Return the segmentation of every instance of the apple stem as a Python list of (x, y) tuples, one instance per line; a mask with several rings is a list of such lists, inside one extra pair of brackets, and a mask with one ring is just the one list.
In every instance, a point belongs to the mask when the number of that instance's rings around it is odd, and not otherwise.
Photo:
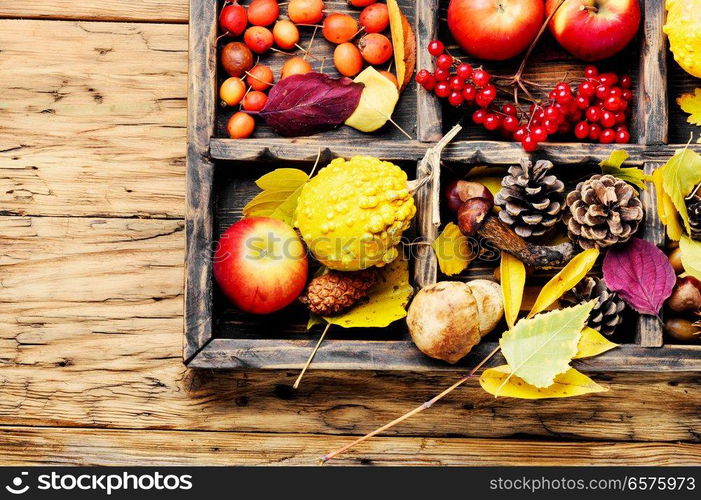
[(332, 323), (327, 323), (327, 324), (314, 348), (301, 371), (294, 384), (292, 389), (298, 389), (300, 383), (304, 375), (311, 363), (314, 358), (330, 327)]
[(524, 83), (531, 83), (523, 79), (523, 74), (527, 63), (535, 47), (546, 30), (549, 23), (555, 14), (563, 4), (565, 0), (559, 0), (559, 2), (552, 12), (548, 15), (535, 38), (530, 45), (525, 54), (519, 68), (512, 78), (510, 82), (512, 85), (516, 85), (524, 91), (528, 96), (532, 98)]
[(497, 346), (477, 365), (465, 376), (460, 379), (436, 396), (417, 407), (394, 420), (342, 447), (328, 454), (324, 455), (320, 458), (320, 463), (323, 464), (353, 447), (373, 437), (378, 434), (387, 430), (420, 412), (432, 406), (437, 402), (467, 381), (490, 359), (500, 350), (500, 346)]

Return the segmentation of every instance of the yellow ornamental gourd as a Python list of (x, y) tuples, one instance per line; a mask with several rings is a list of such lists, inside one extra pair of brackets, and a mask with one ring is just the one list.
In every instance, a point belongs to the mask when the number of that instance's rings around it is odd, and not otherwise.
[(701, 0), (666, 0), (667, 19), (664, 30), (668, 37), (671, 51), (676, 61), (682, 68), (693, 76), (701, 78), (701, 20), (699, 16), (701, 9)]
[(336, 158), (305, 184), (299, 197), (295, 215), (295, 224), (315, 258), (329, 268), (344, 271), (362, 270), (372, 266), (382, 266), (393, 261), (398, 255), (397, 246), (416, 212), (413, 198), (407, 187), (407, 176), (397, 165), (373, 157), (357, 156), (347, 160)]

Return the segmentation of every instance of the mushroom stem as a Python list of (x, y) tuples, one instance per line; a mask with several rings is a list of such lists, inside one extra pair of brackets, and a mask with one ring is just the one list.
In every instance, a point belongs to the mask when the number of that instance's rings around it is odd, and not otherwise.
[(575, 253), (575, 249), (572, 243), (568, 242), (553, 246), (540, 246), (527, 242), (491, 213), (476, 233), (490, 241), (501, 250), (510, 253), (528, 266), (538, 267), (562, 265), (571, 260)]

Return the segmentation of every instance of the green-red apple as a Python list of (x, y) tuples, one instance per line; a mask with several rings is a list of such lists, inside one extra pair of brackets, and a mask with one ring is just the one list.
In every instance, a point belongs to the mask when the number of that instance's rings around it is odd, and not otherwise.
[(308, 264), (305, 247), (294, 230), (288, 225), (277, 219), (262, 217), (252, 217), (243, 219), (229, 227), (220, 238), (214, 256), (213, 270), (215, 278), (224, 294), (241, 310), (256, 314), (267, 314), (281, 309), (293, 302), (301, 293), (306, 283), (308, 272)]

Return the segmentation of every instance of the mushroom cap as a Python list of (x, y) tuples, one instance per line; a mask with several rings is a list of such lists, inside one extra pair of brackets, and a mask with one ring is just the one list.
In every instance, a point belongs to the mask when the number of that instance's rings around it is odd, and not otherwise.
[(477, 303), (479, 327), (480, 333), (482, 337), (488, 334), (494, 329), (502, 318), (504, 313), (503, 298), (500, 284), (493, 281), (482, 279), (476, 279), (467, 282)]
[(419, 291), (412, 302), (407, 315), (407, 322), (412, 339), (418, 348), (426, 355), (452, 363), (455, 363), (466, 355), (481, 340), (479, 320), (479, 307), (470, 287), (466, 283), (445, 281), (430, 285)]

